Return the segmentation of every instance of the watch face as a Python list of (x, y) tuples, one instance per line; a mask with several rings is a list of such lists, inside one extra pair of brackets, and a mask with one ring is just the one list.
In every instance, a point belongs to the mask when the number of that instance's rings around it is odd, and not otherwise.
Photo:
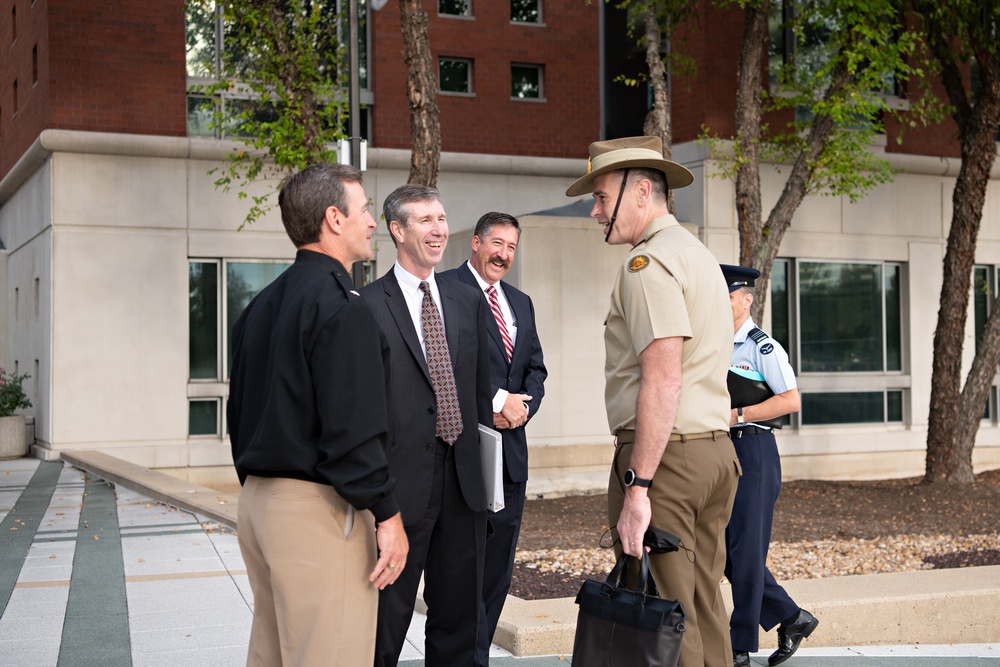
[(624, 475), (623, 481), (625, 486), (633, 486), (635, 478), (635, 472), (631, 469), (627, 469)]

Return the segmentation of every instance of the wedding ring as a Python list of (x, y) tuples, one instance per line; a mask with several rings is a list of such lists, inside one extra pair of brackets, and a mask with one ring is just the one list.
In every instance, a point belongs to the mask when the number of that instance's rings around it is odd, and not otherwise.
[(392, 564), (391, 564), (388, 566), (390, 570), (394, 570), (396, 569), (396, 565)]

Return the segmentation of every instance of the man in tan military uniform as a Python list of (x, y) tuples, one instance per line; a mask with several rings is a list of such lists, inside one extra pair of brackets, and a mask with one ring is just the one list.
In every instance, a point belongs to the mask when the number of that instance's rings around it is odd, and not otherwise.
[(686, 187), (694, 178), (685, 167), (662, 158), (661, 143), (657, 137), (633, 137), (590, 144), (590, 171), (567, 190), (568, 197), (593, 192), (595, 201), (591, 214), (604, 227), (607, 243), (633, 246), (617, 276), (606, 324), (606, 406), (610, 427), (616, 438), (616, 449), (609, 482), (609, 520), (625, 553), (638, 557), (647, 527), (651, 525), (678, 535), (694, 555), (693, 561), (684, 552), (651, 555), (653, 575), (662, 595), (680, 600), (689, 616), (682, 646), (681, 667), (726, 667), (732, 663), (728, 621), (719, 585), (726, 561), (725, 534), (740, 473), (739, 463), (729, 435), (730, 401), (726, 381), (732, 346), (732, 318), (727, 289), (715, 257), (667, 211), (668, 188)]

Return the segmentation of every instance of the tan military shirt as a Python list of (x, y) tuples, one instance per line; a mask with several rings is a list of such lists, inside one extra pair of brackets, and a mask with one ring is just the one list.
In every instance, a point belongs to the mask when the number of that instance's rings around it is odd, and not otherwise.
[(652, 220), (638, 244), (631, 250), (619, 272), (611, 297), (610, 310), (605, 324), (606, 364), (606, 406), (611, 432), (635, 428), (637, 401), (641, 377), (638, 355), (655, 339), (680, 336), (684, 338), (682, 357), (682, 389), (673, 434), (690, 434), (729, 429), (730, 401), (727, 386), (727, 372), (732, 351), (733, 319), (726, 286), (717, 260), (697, 238), (680, 226), (671, 214)]

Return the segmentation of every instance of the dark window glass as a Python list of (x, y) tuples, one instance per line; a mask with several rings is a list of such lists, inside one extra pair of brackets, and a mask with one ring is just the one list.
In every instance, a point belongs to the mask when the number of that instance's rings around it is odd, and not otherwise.
[(195, 436), (212, 435), (219, 435), (219, 403), (218, 399), (210, 399), (208, 400), (193, 400), (189, 401), (189, 435)]
[(245, 308), (258, 293), (280, 275), (290, 265), (286, 263), (240, 262), (227, 262), (227, 273), (226, 295), (227, 303), (227, 330), (226, 334), (228, 363), (227, 368), (231, 366), (232, 356), (231, 344), (233, 327)]
[(438, 13), (442, 15), (446, 15), (471, 16), (471, 0), (438, 0)]
[(975, 267), (973, 275), (973, 298), (974, 314), (975, 342), (977, 350), (985, 327), (986, 320), (989, 314), (989, 304), (992, 300), (992, 294), (988, 278), (988, 269), (985, 267)]
[[(881, 392), (827, 392), (825, 393), (803, 393), (802, 398), (801, 420), (803, 425), (815, 425), (861, 423), (884, 423), (884, 406), (885, 394)], [(901, 419), (901, 396), (900, 398), (900, 421)]]
[(538, 23), (540, 20), (540, 0), (511, 0), (511, 21), (521, 23)]
[(772, 265), (772, 270), (770, 278), (771, 318), (771, 328), (770, 335), (775, 340), (787, 351), (794, 364), (795, 356), (790, 345), (789, 312), (788, 261), (782, 260), (776, 260)]
[(214, 262), (189, 262), (189, 371), (191, 379), (218, 379), (218, 265)]
[(824, 263), (802, 262), (799, 270), (801, 367), (802, 372), (828, 372), (883, 371), (882, 310), (882, 288), (881, 265), (873, 264)]
[(887, 412), (886, 421), (892, 423), (903, 423), (903, 391), (888, 391), (886, 396)]
[(440, 89), (442, 92), (471, 93), (471, 60), (441, 58), (439, 61), (439, 75)]
[(888, 264), (884, 266), (885, 312), (886, 371), (902, 371), (902, 335), (901, 312), (901, 266)]
[(541, 67), (534, 65), (511, 65), (511, 95), (513, 98), (526, 99), (538, 99), (542, 97), (542, 84)]

